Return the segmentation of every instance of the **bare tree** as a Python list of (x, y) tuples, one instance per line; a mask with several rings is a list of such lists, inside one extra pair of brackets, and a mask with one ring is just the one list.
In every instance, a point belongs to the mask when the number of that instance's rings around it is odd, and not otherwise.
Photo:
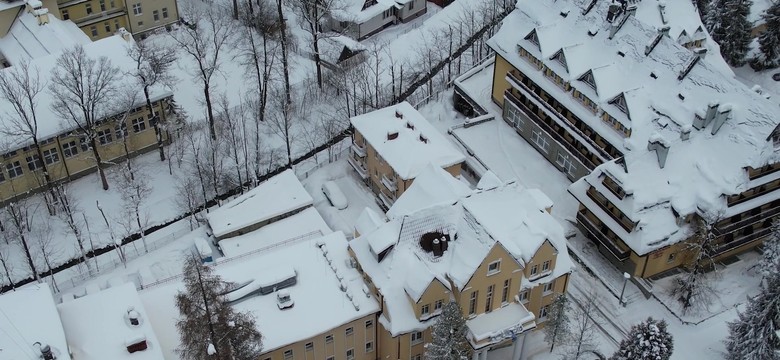
[(203, 88), (204, 101), (206, 105), (210, 136), (213, 140), (217, 140), (215, 125), (214, 111), (211, 97), (213, 76), (220, 71), (222, 64), (222, 53), (229, 44), (233, 33), (233, 26), (230, 21), (226, 19), (224, 8), (216, 5), (207, 7), (198, 7), (190, 2), (185, 2), (183, 9), (196, 24), (192, 26), (184, 26), (175, 31), (170, 33), (173, 40), (195, 63), (195, 67), (190, 69), (190, 73), (196, 80), (200, 82)]
[(290, 112), (291, 112), (292, 103), (284, 103), (284, 98), (278, 97), (276, 103), (278, 106), (275, 111), (272, 112), (265, 123), (270, 134), (274, 135), (284, 142), (287, 158), (287, 166), (292, 167), (292, 149), (294, 132), (293, 134), (293, 125), (294, 123)]
[(104, 190), (108, 190), (109, 186), (104, 170), (104, 165), (97, 144), (98, 130), (101, 121), (112, 115), (112, 100), (117, 91), (116, 87), (119, 71), (105, 56), (95, 59), (89, 57), (81, 46), (77, 46), (62, 53), (57, 62), (57, 66), (52, 75), (52, 83), (50, 89), (53, 102), (52, 108), (63, 120), (66, 127), (75, 128), (86, 138), (90, 145)]
[(115, 174), (115, 182), (120, 186), (119, 191), (122, 202), (122, 210), (120, 213), (119, 223), (125, 228), (127, 236), (139, 231), (145, 253), (149, 252), (148, 246), (145, 235), (145, 230), (148, 226), (149, 222), (149, 216), (147, 211), (143, 207), (151, 194), (152, 188), (149, 182), (149, 177), (145, 172), (143, 167), (137, 166), (132, 168), (124, 167), (117, 167)]
[(718, 221), (708, 221), (698, 216), (694, 228), (694, 234), (688, 241), (684, 243), (681, 251), (686, 257), (686, 272), (676, 277), (670, 290), (671, 295), (677, 297), (682, 307), (683, 313), (695, 308), (701, 309), (709, 306), (717, 294), (712, 283), (713, 278), (716, 274), (711, 272), (715, 267), (714, 257), (715, 253), (715, 238), (712, 227)]
[(54, 275), (53, 256), (63, 251), (54, 240), (51, 228), (47, 222), (37, 222), (31, 230), (31, 236), (33, 245), (42, 259), (46, 268), (51, 281), (52, 288), (56, 291), (59, 291), (57, 283)]
[(283, 4), (282, 0), (276, 0), (277, 4), (277, 13), (281, 30), (279, 39), (281, 48), (283, 70), (284, 90), (284, 104), (283, 108), (285, 114), (288, 114), (292, 103), (291, 86), (289, 77), (288, 44), (288, 37), (286, 19), (283, 10)]
[(570, 324), (570, 341), (565, 352), (565, 359), (570, 360), (575, 360), (579, 359), (585, 354), (589, 352), (593, 352), (597, 350), (596, 343), (596, 339), (597, 325), (600, 321), (597, 308), (600, 295), (596, 290), (596, 287), (591, 287), (591, 290), (587, 292), (583, 298), (575, 299)]
[[(61, 210), (58, 214), (59, 219), (64, 223), (75, 238), (82, 259), (91, 273), (92, 269), (87, 260), (87, 253), (85, 245), (85, 239), (82, 230), (82, 225), (84, 225), (79, 217), (80, 213), (83, 218), (83, 213), (79, 207), (77, 201), (69, 191), (69, 187), (67, 183), (61, 183), (52, 187)], [(90, 251), (95, 250), (90, 245)]]
[(40, 75), (37, 68), (30, 68), (29, 63), (22, 62), (8, 70), (0, 72), (0, 97), (11, 105), (14, 113), (6, 114), (3, 128), (0, 129), (0, 133), (10, 137), (16, 137), (25, 142), (32, 142), (36, 158), (35, 162), (42, 168), (43, 182), (36, 178), (39, 182), (50, 193), (45, 198), (49, 213), (54, 215), (53, 195), (50, 191), (52, 179), (39, 142), (39, 121), (37, 113), (38, 96), (45, 90), (45, 83), (40, 80)]
[(186, 176), (177, 177), (176, 188), (176, 196), (174, 200), (178, 210), (189, 214), (188, 219), (190, 230), (194, 230), (198, 223), (197, 218), (197, 213), (205, 202), (205, 201), (200, 194), (197, 181), (192, 177), (184, 175)]
[(148, 112), (151, 117), (150, 121), (155, 130), (160, 160), (165, 161), (166, 157), (164, 147), (163, 136), (163, 132), (166, 131), (165, 126), (161, 123), (159, 114), (156, 113), (151, 100), (150, 92), (150, 88), (161, 85), (170, 85), (176, 81), (175, 77), (170, 72), (170, 68), (177, 61), (176, 49), (172, 47), (167, 47), (151, 41), (138, 41), (128, 49), (128, 54), (133, 60), (135, 64), (135, 68), (132, 74), (143, 88), (144, 95)]
[(247, 148), (246, 143), (246, 130), (245, 126), (246, 114), (243, 104), (240, 104), (232, 109), (228, 98), (224, 94), (218, 99), (219, 114), (218, 118), (225, 150), (228, 156), (232, 160), (236, 176), (236, 185), (242, 187), (245, 179), (242, 173), (242, 169), (246, 169), (246, 173), (248, 173), (248, 164), (245, 156)]
[[(0, 266), (3, 272), (0, 277), (0, 286), (3, 282), (2, 280), (4, 277), (11, 289), (15, 289), (15, 285), (13, 279), (13, 264), (10, 260), (8, 252), (4, 251), (0, 251)], [(2, 232), (3, 237), (6, 237), (8, 235), (4, 232)]]
[(22, 248), (24, 252), (25, 259), (32, 276), (37, 280), (40, 281), (39, 273), (36, 265), (34, 259), (30, 244), (32, 239), (30, 234), (32, 222), (36, 213), (37, 208), (29, 204), (25, 198), (14, 202), (7, 203), (5, 206), (5, 211), (10, 224), (9, 230), (12, 232), (11, 239), (15, 240)]
[(336, 32), (326, 33), (321, 32), (323, 23), (327, 21), (329, 14), (333, 11), (338, 11), (344, 7), (342, 0), (293, 0), (292, 5), (296, 12), (302, 27), (307, 33), (309, 39), (316, 70), (317, 78), (317, 85), (321, 91), (323, 87), (322, 62), (319, 43), (321, 39), (340, 35)]
[(126, 265), (127, 259), (124, 250), (122, 247), (123, 243), (121, 238), (117, 238), (111, 225), (100, 203), (96, 199), (96, 206), (102, 217), (104, 221), (109, 232), (110, 237), (112, 241), (112, 245), (116, 251), (118, 256), (120, 260), (126, 269)]

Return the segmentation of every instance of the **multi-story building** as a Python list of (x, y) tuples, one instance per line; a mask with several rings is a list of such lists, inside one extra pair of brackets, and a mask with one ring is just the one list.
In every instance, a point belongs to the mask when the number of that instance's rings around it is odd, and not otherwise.
[(344, 2), (344, 6), (337, 9), (331, 9), (329, 16), (329, 28), (334, 31), (338, 31), (357, 39), (361, 40), (379, 32), (385, 28), (400, 22), (405, 23), (425, 14), (427, 10), (427, 0), (350, 0)]
[[(460, 305), (467, 320), (469, 342), (474, 349), (474, 359), (486, 359), (488, 349), (510, 344), (514, 346), (513, 359), (520, 359), (526, 332), (544, 325), (548, 307), (556, 295), (566, 291), (572, 265), (566, 247), (563, 229), (550, 214), (552, 202), (538, 190), (525, 189), (514, 183), (501, 183), (493, 174), (486, 177), (473, 192), (440, 168), (431, 166), (396, 203), (404, 209), (388, 212), (390, 219), (349, 242), (349, 249), (371, 293), (382, 306), (378, 314), (377, 344), (379, 358), (422, 360), (425, 351), (424, 344), (431, 341), (431, 329), (446, 302), (455, 301)], [(437, 184), (452, 191), (433, 188)], [(423, 200), (416, 197), (420, 194), (428, 194)]]
[[(53, 98), (42, 93), (37, 99), (36, 114), (38, 125), (37, 133), (40, 153), (30, 138), (24, 135), (4, 135), (4, 147), (0, 156), (0, 204), (13, 198), (42, 190), (44, 183), (43, 168), (47, 168), (51, 181), (67, 181), (96, 171), (97, 167), (87, 138), (76, 126), (61, 119), (52, 109)], [(117, 108), (116, 113), (104, 119), (97, 130), (97, 149), (103, 161), (109, 162), (155, 149), (157, 145), (157, 128), (142, 96), (137, 101), (137, 108), (131, 109)], [(127, 48), (132, 40), (129, 36), (116, 35), (87, 44), (82, 45), (87, 56), (94, 59), (105, 57), (109, 59), (112, 65), (118, 67), (121, 74), (132, 72), (136, 65), (127, 55)], [(172, 115), (172, 92), (156, 87), (150, 90), (150, 98), (160, 122), (168, 122)], [(29, 60), (30, 69), (37, 69), (41, 83), (50, 83), (49, 79), (57, 64), (58, 52)], [(0, 113), (4, 114), (0, 123), (0, 128), (13, 129), (12, 117), (16, 114), (12, 104), (3, 100), (0, 104)], [(164, 130), (160, 136), (167, 143), (168, 135)], [(15, 71), (12, 66), (0, 71), (4, 72)]]
[(59, 18), (72, 21), (86, 34), (93, 40), (100, 39), (115, 34), (120, 28), (124, 28), (134, 35), (143, 38), (151, 31), (162, 28), (170, 29), (171, 25), (179, 21), (178, 7), (175, 0), (57, 0), (57, 6), (50, 9), (57, 9)]
[(650, 277), (687, 263), (691, 255), (686, 244), (700, 219), (711, 226), (716, 241), (713, 257), (724, 258), (756, 246), (769, 231), (770, 217), (778, 213), (777, 147), (777, 107), (723, 71), (718, 61), (705, 60), (706, 49), (690, 49), (689, 43), (669, 37), (669, 27), (653, 28), (634, 17), (636, 6), (625, 3), (588, 1), (579, 5), (566, 1), (521, 1), (489, 43), (496, 52), (492, 100), (502, 107), (504, 120), (574, 182), (569, 191), (581, 202), (576, 220), (581, 228), (617, 266), (638, 277)]
[(441, 167), (454, 176), (459, 176), (465, 157), (415, 109), (407, 101), (399, 104), (350, 118), (354, 132), (352, 145), (348, 162), (378, 197), (383, 207), (390, 208), (395, 200), (409, 187), (416, 176), (430, 164)]

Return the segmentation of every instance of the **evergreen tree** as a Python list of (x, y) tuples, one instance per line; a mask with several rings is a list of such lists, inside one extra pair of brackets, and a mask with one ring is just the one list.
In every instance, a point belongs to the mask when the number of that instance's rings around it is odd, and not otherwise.
[(665, 320), (658, 321), (648, 317), (647, 320), (632, 327), (626, 338), (621, 341), (618, 351), (612, 356), (611, 360), (667, 360), (671, 357), (673, 349), (673, 338), (668, 332)]
[(699, 218), (695, 225), (695, 232), (687, 242), (683, 244), (682, 253), (688, 256), (686, 260), (687, 265), (686, 272), (675, 278), (670, 291), (672, 296), (676, 296), (682, 305), (683, 314), (694, 308), (706, 308), (712, 301), (715, 296), (715, 291), (712, 285), (712, 278), (716, 275), (709, 272), (715, 265), (713, 257), (715, 253), (714, 242), (715, 237), (711, 224), (718, 221), (709, 221)]
[(748, 299), (746, 310), (738, 314), (738, 319), (733, 322), (729, 323), (729, 335), (726, 340), (727, 360), (780, 360), (780, 342), (775, 332), (780, 329), (780, 275), (776, 274), (767, 277), (761, 285), (759, 294)]
[(187, 257), (184, 267), (184, 280), (185, 290), (178, 293), (175, 300), (181, 316), (176, 325), (181, 341), (177, 352), (182, 360), (246, 360), (259, 358), (262, 348), (262, 337), (256, 327), (254, 317), (247, 313), (235, 312), (225, 299), (224, 294), (227, 290), (227, 286), (218, 275), (214, 274), (212, 268), (203, 265), (198, 257), (193, 254)]
[(759, 264), (760, 271), (764, 277), (768, 277), (780, 273), (780, 219), (774, 219), (772, 225), (772, 230), (770, 236), (764, 240), (763, 247), (763, 256)]
[(557, 341), (564, 340), (570, 333), (568, 312), (570, 307), (568, 298), (563, 294), (559, 294), (548, 307), (547, 318), (544, 329), (545, 339), (551, 346), (550, 351), (552, 352)]
[(424, 358), (428, 360), (464, 360), (471, 359), (472, 353), (472, 349), (466, 337), (467, 327), (465, 319), (460, 305), (456, 301), (451, 301), (443, 307), (442, 312), (432, 328), (432, 342), (425, 344), (425, 354)]
[(757, 69), (773, 68), (780, 65), (780, 2), (776, 2), (770, 6), (762, 16), (763, 19), (766, 24), (766, 30), (758, 36), (759, 48), (761, 53), (755, 60), (753, 67)]
[(713, 0), (709, 5), (704, 18), (705, 25), (709, 31), (711, 36), (720, 46), (721, 53), (726, 61), (733, 66), (740, 66), (744, 64), (746, 55), (749, 49), (749, 45), (752, 40), (751, 29), (752, 31), (752, 25), (748, 18), (753, 0)]

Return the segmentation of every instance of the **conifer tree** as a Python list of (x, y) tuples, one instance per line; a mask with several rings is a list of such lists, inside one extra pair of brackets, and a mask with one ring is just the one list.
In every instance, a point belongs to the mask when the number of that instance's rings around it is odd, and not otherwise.
[(758, 36), (759, 48), (761, 53), (756, 59), (754, 63), (754, 68), (760, 69), (773, 68), (780, 65), (780, 2), (776, 2), (770, 6), (762, 16), (766, 26), (766, 30)]
[(633, 326), (627, 335), (627, 337), (621, 341), (618, 351), (612, 356), (611, 360), (667, 360), (671, 357), (673, 349), (673, 338), (668, 332), (665, 320), (658, 321), (649, 317), (647, 320)]
[(733, 322), (729, 323), (729, 335), (726, 340), (727, 360), (780, 360), (780, 342), (775, 332), (780, 329), (780, 275), (776, 274), (767, 277), (760, 287), (760, 291), (756, 296), (749, 298), (745, 311), (738, 314), (738, 319)]
[(176, 325), (180, 338), (180, 345), (177, 352), (182, 360), (221, 360), (256, 359), (260, 357), (262, 346), (262, 337), (256, 327), (254, 317), (248, 313), (235, 312), (227, 302), (223, 294), (227, 291), (226, 283), (207, 266), (203, 265), (198, 257), (193, 254), (186, 258), (184, 268), (184, 280), (185, 290), (177, 293), (175, 301), (181, 316)]
[(547, 318), (544, 329), (545, 339), (551, 345), (550, 350), (552, 352), (556, 343), (566, 338), (570, 333), (568, 312), (570, 308), (568, 298), (563, 294), (559, 294), (550, 305), (547, 314)]
[(753, 0), (714, 0), (709, 5), (704, 18), (704, 22), (712, 37), (720, 46), (720, 51), (727, 63), (733, 66), (740, 66), (744, 64), (746, 55), (749, 49), (749, 45), (752, 40), (751, 29), (752, 31), (752, 25), (748, 18)]
[(443, 307), (442, 312), (432, 328), (432, 342), (425, 344), (425, 354), (424, 358), (428, 360), (466, 360), (471, 358), (472, 353), (472, 349), (466, 337), (467, 328), (466, 321), (460, 306), (456, 301), (451, 301)]
[(761, 274), (765, 277), (768, 277), (780, 273), (780, 219), (774, 219), (772, 225), (770, 236), (765, 239), (763, 245), (763, 255), (759, 265)]

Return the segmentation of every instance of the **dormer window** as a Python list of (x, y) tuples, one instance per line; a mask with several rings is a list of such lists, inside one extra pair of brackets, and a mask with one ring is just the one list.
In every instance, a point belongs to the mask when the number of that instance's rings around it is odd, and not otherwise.
[(630, 114), (625, 97), (624, 93), (621, 93), (621, 94), (610, 100), (609, 101), (610, 104), (614, 105), (626, 115), (629, 119), (630, 121)]
[(561, 65), (568, 71), (568, 68), (565, 55), (562, 50), (560, 50), (554, 54), (551, 58), (557, 62)]
[(536, 45), (539, 46), (539, 42), (537, 34), (536, 29), (534, 29), (527, 35), (526, 35), (524, 39), (527, 40)]
[(589, 71), (582, 75), (578, 80), (582, 81), (588, 85), (595, 90), (597, 90), (596, 84), (595, 81), (592, 70), (589, 70)]
[(377, 4), (378, 3), (377, 0), (366, 0), (363, 5), (362, 10), (364, 10), (372, 6)]
[(421, 307), (421, 315), (424, 316), (429, 314), (431, 312), (429, 311), (430, 305), (428, 304), (426, 304)]

